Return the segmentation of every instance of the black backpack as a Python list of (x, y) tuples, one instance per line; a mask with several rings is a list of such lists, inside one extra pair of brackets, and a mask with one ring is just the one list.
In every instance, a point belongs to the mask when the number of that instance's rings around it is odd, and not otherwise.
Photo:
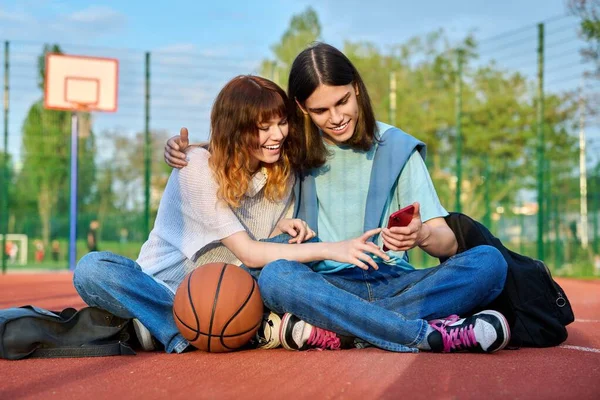
[(482, 224), (463, 214), (457, 213), (451, 213), (446, 218), (446, 222), (455, 234), (458, 242), (458, 253), (480, 245), (490, 245), (496, 248), (501, 252), (508, 264), (508, 270), (506, 282), (503, 290), (499, 296), (485, 308), (500, 311), (507, 319), (511, 329), (511, 347), (544, 347), (555, 346), (565, 341), (568, 335), (566, 326), (574, 321), (574, 315), (569, 301), (563, 289), (554, 281), (548, 268), (543, 262), (521, 255), (509, 250)]
[(72, 308), (68, 308), (60, 312), (50, 311), (32, 306), (26, 306), (0, 310), (0, 358), (15, 360), (26, 358), (50, 358), (83, 357), (118, 355), (136, 355), (128, 343), (130, 336), (130, 320), (117, 317), (102, 309), (91, 307), (85, 307), (78, 311)]

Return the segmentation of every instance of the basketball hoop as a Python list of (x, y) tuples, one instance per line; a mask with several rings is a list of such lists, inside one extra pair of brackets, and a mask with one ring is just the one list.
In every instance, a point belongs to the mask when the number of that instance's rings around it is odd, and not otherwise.
[(75, 268), (76, 258), (77, 189), (77, 177), (78, 165), (77, 160), (78, 148), (78, 114), (82, 112), (101, 111), (114, 113), (117, 109), (118, 79), (118, 59), (78, 56), (49, 53), (46, 57), (44, 104), (46, 109), (72, 111), (71, 132), (70, 222), (69, 262), (71, 271)]
[(46, 55), (46, 68), (44, 106), (49, 109), (69, 111), (96, 111), (113, 112), (117, 111), (118, 79), (118, 60), (110, 58), (79, 56), (50, 53)]
[(72, 110), (75, 112), (90, 112), (92, 108), (92, 105), (88, 103), (73, 102), (72, 104), (73, 108)]

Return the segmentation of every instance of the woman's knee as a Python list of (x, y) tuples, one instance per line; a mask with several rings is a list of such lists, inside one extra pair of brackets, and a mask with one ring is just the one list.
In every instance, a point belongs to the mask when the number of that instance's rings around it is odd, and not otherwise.
[[(121, 269), (127, 266), (127, 263), (121, 260), (126, 260), (124, 257), (118, 256), (110, 252), (90, 252), (81, 258), (74, 271), (73, 283), (78, 292), (87, 291), (92, 290), (93, 287), (103, 283), (106, 284), (111, 280), (118, 279), (119, 271), (113, 270), (116, 268)], [(126, 261), (133, 263), (131, 260)]]
[(85, 286), (89, 282), (93, 282), (97, 280), (100, 275), (100, 264), (104, 258), (102, 254), (104, 252), (90, 252), (82, 257), (79, 262), (78, 262), (74, 271), (74, 276), (73, 278), (76, 288)]

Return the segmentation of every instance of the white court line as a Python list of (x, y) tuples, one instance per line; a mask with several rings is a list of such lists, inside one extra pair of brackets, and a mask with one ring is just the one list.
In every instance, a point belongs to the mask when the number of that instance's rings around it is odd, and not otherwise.
[(600, 320), (581, 319), (575, 319), (575, 322), (590, 323), (600, 323)]
[(578, 346), (568, 345), (561, 345), (558, 347), (569, 349), (587, 352), (598, 353), (600, 353), (600, 349), (591, 348), (587, 347)]

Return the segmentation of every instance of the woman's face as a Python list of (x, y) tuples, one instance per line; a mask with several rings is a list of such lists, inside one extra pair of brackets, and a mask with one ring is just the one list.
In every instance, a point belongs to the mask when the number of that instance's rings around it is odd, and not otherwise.
[(258, 123), (259, 143), (258, 142), (259, 148), (251, 150), (251, 155), (253, 158), (251, 162), (251, 166), (253, 170), (257, 170), (260, 163), (271, 164), (276, 162), (279, 160), (284, 141), (288, 134), (288, 126), (287, 117), (276, 117), (269, 121), (263, 121)]
[(353, 135), (356, 127), (359, 111), (359, 107), (357, 99), (358, 91), (356, 87), (352, 84), (341, 86), (331, 86), (321, 84), (317, 88), (307, 99), (304, 105), (304, 111), (308, 113), (313, 122), (320, 128), (324, 135), (324, 139), (330, 143), (343, 143), (350, 139)]

